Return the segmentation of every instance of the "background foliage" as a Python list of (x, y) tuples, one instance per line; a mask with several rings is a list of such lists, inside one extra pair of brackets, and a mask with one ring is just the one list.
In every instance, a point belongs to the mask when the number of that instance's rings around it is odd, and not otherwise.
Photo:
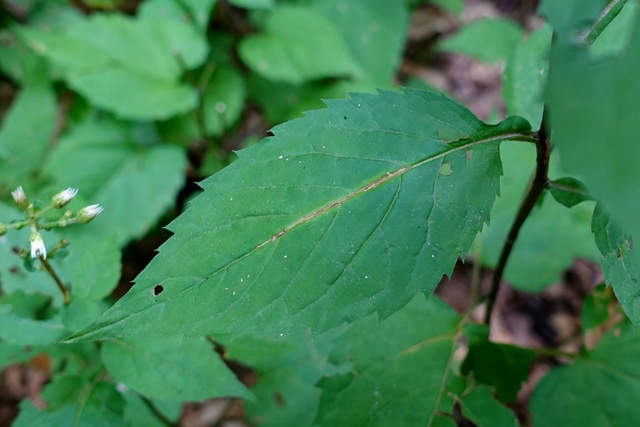
[[(0, 238), (0, 366), (32, 361), (44, 354), (51, 378), (39, 400), (23, 399), (15, 426), (175, 425), (184, 402), (229, 396), (243, 402), (247, 422), (257, 425), (452, 425), (464, 418), (480, 426), (633, 425), (640, 416), (638, 381), (639, 268), (631, 237), (640, 233), (636, 131), (639, 103), (640, 31), (637, 1), (614, 1), (602, 16), (604, 1), (541, 2), (535, 26), (493, 16), (467, 22), (462, 1), (310, 0), (145, 0), (138, 5), (118, 0), (65, 1), (7, 0), (1, 3), (0, 70), (8, 94), (0, 128), (0, 223), (22, 219), (9, 193), (21, 185), (31, 200), (45, 201), (67, 186), (80, 190), (69, 210), (100, 202), (105, 211), (89, 225), (42, 232), (49, 250), (64, 238), (70, 245), (49, 260), (72, 294), (68, 305), (48, 273), (16, 253), (28, 246), (29, 230), (11, 230)], [(471, 310), (459, 314), (432, 293), (444, 275), (450, 276), (459, 257), (479, 266), (494, 267), (535, 165), (535, 133), (547, 105), (552, 133), (551, 185), (525, 223), (505, 271), (505, 279), (516, 289), (537, 293), (557, 282), (576, 257), (600, 262), (606, 284), (612, 286), (620, 306), (604, 286), (588, 296), (582, 313), (582, 334), (601, 338), (573, 353), (494, 342), (489, 327), (472, 322)], [(411, 16), (423, 9), (462, 23), (457, 32), (436, 36), (426, 48), (430, 57), (452, 52), (486, 63), (501, 64), (505, 111), (496, 111), (487, 123), (444, 94), (424, 90), (424, 81), (405, 78), (402, 63), (410, 45)], [(517, 398), (534, 364), (551, 357), (556, 366), (538, 382), (528, 407)], [(243, 365), (257, 376), (250, 386), (236, 378)], [(151, 261), (150, 251), (167, 239)]]

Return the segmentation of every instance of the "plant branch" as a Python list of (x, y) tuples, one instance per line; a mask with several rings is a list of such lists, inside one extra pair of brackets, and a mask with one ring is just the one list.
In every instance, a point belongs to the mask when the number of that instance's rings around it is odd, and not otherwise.
[(540, 197), (547, 184), (550, 148), (550, 143), (548, 129), (548, 115), (545, 107), (541, 127), (537, 134), (536, 145), (536, 169), (513, 223), (512, 224), (504, 244), (492, 279), (490, 291), (487, 298), (487, 307), (485, 315), (484, 324), (490, 325), (491, 317), (500, 286), (503, 274), (509, 257), (521, 228)]
[(42, 264), (47, 271), (53, 278), (61, 291), (63, 295), (65, 304), (69, 304), (70, 300), (70, 295), (68, 289), (57, 274), (48, 261), (42, 256), (38, 256)]
[(611, 0), (605, 7), (594, 23), (589, 29), (578, 35), (578, 41), (590, 46), (608, 25), (609, 25), (622, 9), (625, 4), (626, 4), (627, 0)]

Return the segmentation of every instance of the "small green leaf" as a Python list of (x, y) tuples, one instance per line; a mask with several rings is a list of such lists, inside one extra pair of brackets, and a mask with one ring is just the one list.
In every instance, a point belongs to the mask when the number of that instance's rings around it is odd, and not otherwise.
[(517, 427), (518, 425), (515, 414), (508, 408), (499, 402), (492, 396), (490, 387), (484, 386), (479, 386), (459, 397), (462, 411), (465, 417), (474, 423), (478, 427)]
[(482, 18), (465, 25), (457, 32), (452, 36), (440, 42), (438, 46), (440, 50), (454, 52), (472, 57), (485, 62), (494, 62), (505, 60), (510, 57), (523, 38), (523, 31), (518, 24), (511, 20), (494, 18)]
[[(383, 91), (378, 95), (354, 94), (352, 99), (328, 102), (329, 109), (316, 111), (273, 130), (275, 136), (240, 152), (238, 161), (200, 184), (205, 190), (169, 228), (175, 233), (136, 281), (135, 287), (97, 322), (73, 338), (84, 340), (151, 333), (184, 333), (190, 336), (230, 333), (236, 336), (251, 334), (270, 337), (310, 330), (317, 334), (377, 311), (384, 319), (410, 301), (419, 291), (429, 296), (444, 274), (450, 274), (458, 257), (464, 256), (490, 211), (496, 193), (500, 171), (498, 144), (503, 139), (528, 137), (529, 124), (519, 118), (511, 118), (494, 127), (482, 123), (465, 108), (441, 94), (406, 89), (404, 93)], [(439, 140), (439, 130), (456, 129), (471, 137), (448, 145)], [(442, 163), (450, 163), (452, 172), (448, 177), (439, 173)], [(153, 291), (160, 284), (165, 292), (159, 295)]]
[(20, 414), (12, 425), (16, 427), (39, 427), (62, 426), (85, 427), (121, 427), (124, 423), (123, 417), (125, 402), (113, 383), (98, 381), (91, 382), (88, 378), (74, 375), (62, 375), (55, 378), (45, 389), (42, 396), (49, 406), (44, 410), (39, 409), (28, 399), (24, 399), (20, 405)]
[(139, 338), (128, 340), (115, 340), (102, 342), (102, 359), (109, 373), (132, 389), (146, 396), (169, 401), (198, 401), (213, 397), (231, 396), (242, 397), (251, 397), (251, 395), (226, 366), (215, 351), (214, 346), (204, 338), (190, 340), (179, 337), (155, 337), (148, 338)]
[(63, 337), (66, 332), (59, 315), (53, 310), (51, 297), (38, 293), (28, 294), (18, 291), (8, 295), (4, 295), (0, 301), (0, 338), (9, 342), (22, 345), (42, 345), (52, 343)]
[(465, 374), (473, 373), (473, 378), (483, 384), (494, 386), (501, 400), (508, 403), (514, 403), (522, 383), (528, 379), (530, 366), (535, 359), (535, 353), (531, 350), (505, 344), (499, 344), (489, 341), (489, 330), (485, 325), (473, 324), (466, 324), (466, 331), (469, 341), (469, 352), (462, 365), (461, 371)]
[[(243, 79), (239, 72), (233, 68), (226, 66), (219, 66), (213, 73), (203, 95), (204, 121), (207, 134), (213, 136), (219, 136), (240, 118), (245, 104), (245, 87)], [(190, 112), (189, 114), (175, 117), (159, 124), (159, 129), (164, 137), (171, 141), (176, 141), (186, 145), (193, 140), (201, 138), (196, 112)]]
[(359, 76), (361, 80), (374, 84), (378, 87), (389, 88), (398, 70), (404, 50), (409, 24), (409, 10), (404, 1), (373, 0), (352, 0), (346, 3), (342, 0), (313, 0), (310, 7), (319, 12), (330, 22), (336, 26), (350, 54), (359, 67)]
[(120, 277), (121, 267), (121, 253), (115, 239), (111, 238), (101, 239), (92, 247), (84, 252), (75, 267), (71, 292), (76, 296), (91, 300), (99, 300), (109, 295), (118, 283)]
[(551, 181), (549, 184), (549, 190), (554, 199), (559, 203), (569, 208), (570, 208), (584, 201), (592, 200), (588, 194), (588, 190), (585, 185), (575, 178), (566, 177)]
[(298, 83), (319, 78), (345, 76), (358, 76), (361, 72), (348, 50), (339, 32), (331, 22), (309, 9), (299, 7), (288, 6), (279, 8), (267, 17), (264, 34), (244, 38), (239, 47), (239, 53), (244, 62), (255, 72), (271, 80), (293, 83)]
[[(262, 427), (299, 426), (311, 426), (317, 413), (320, 391), (316, 385), (323, 375), (332, 373), (332, 365), (327, 363), (327, 357), (333, 345), (326, 336), (314, 337), (306, 335), (274, 340), (260, 340), (248, 337), (235, 340), (225, 345), (227, 357), (254, 368), (258, 375), (257, 381), (250, 390), (256, 395), (256, 400), (244, 402), (248, 420)], [(258, 353), (255, 348), (261, 349)]]
[(597, 246), (601, 254), (600, 264), (607, 284), (611, 285), (617, 298), (626, 314), (635, 325), (640, 324), (640, 265), (637, 256), (633, 256), (633, 248), (631, 236), (613, 219), (605, 211), (601, 204), (598, 204), (593, 216), (592, 228)]
[(558, 367), (549, 372), (538, 384), (531, 399), (530, 407), (534, 425), (550, 427), (595, 426), (628, 427), (633, 426), (640, 417), (640, 377), (638, 373), (637, 364), (640, 357), (640, 331), (625, 320), (622, 325), (618, 325), (605, 336), (593, 352), (577, 359), (570, 365)]
[(180, 83), (168, 82), (152, 77), (117, 69), (106, 69), (93, 72), (88, 72), (73, 78), (70, 82), (71, 87), (86, 97), (97, 107), (114, 112), (120, 117), (139, 120), (164, 119), (176, 114), (190, 110), (197, 104), (197, 97), (194, 90)]
[(97, 14), (64, 30), (50, 32), (31, 29), (21, 29), (20, 33), (32, 48), (49, 59), (55, 65), (60, 68), (67, 82), (95, 105), (109, 110), (125, 118), (143, 120), (165, 118), (194, 108), (198, 100), (194, 89), (178, 81), (184, 67), (188, 69), (197, 67), (205, 60), (208, 48), (204, 39), (194, 27), (175, 18), (160, 19), (152, 13), (142, 13), (138, 19), (112, 14)]
[(135, 135), (135, 129), (126, 124), (105, 118), (101, 119), (90, 117), (60, 139), (45, 168), (46, 174), (52, 178), (60, 188), (73, 187), (79, 189), (79, 194), (88, 204), (98, 203), (105, 209), (91, 224), (94, 233), (115, 237), (118, 244), (122, 246), (131, 239), (144, 235), (173, 202), (184, 181), (185, 155), (179, 147), (158, 144), (143, 148)]
[(581, 316), (583, 333), (590, 329), (594, 329), (598, 326), (603, 324), (608, 321), (610, 317), (609, 306), (613, 300), (613, 296), (610, 289), (604, 285), (600, 285), (587, 295), (584, 302)]
[(62, 322), (68, 331), (76, 331), (86, 326), (95, 320), (105, 311), (108, 305), (99, 301), (91, 300), (79, 297), (72, 293), (70, 303), (62, 307), (61, 318)]
[(0, 186), (0, 193), (6, 194), (21, 184), (28, 193), (30, 186), (30, 180), (40, 172), (42, 163), (49, 147), (56, 122), (57, 107), (55, 95), (48, 79), (48, 68), (43, 60), (39, 60), (27, 73), (25, 77), (26, 83), (13, 102), (11, 106), (5, 113), (1, 123), (0, 134)]
[(503, 78), (503, 95), (507, 110), (510, 115), (518, 115), (528, 120), (533, 129), (538, 129), (541, 123), (543, 107), (543, 92), (549, 68), (549, 55), (553, 29), (548, 25), (543, 25), (542, 27), (532, 32), (527, 39), (520, 42), (514, 49), (512, 54), (507, 60)]
[(317, 421), (322, 425), (377, 426), (392, 426), (400, 420), (407, 425), (429, 425), (435, 416), (439, 401), (444, 394), (452, 356), (456, 347), (455, 336), (461, 318), (442, 301), (434, 297), (427, 303), (423, 296), (418, 296), (404, 308), (382, 322), (372, 316), (354, 325), (337, 339), (329, 361), (336, 365), (351, 363), (353, 367), (351, 372), (326, 377), (319, 382), (322, 392)]

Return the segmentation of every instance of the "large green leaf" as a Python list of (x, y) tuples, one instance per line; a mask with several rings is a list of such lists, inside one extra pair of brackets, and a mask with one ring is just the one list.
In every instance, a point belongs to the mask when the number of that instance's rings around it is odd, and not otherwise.
[(183, 23), (177, 16), (161, 18), (152, 13), (147, 13), (136, 19), (118, 15), (95, 14), (90, 18), (71, 26), (68, 30), (51, 32), (24, 28), (21, 33), (31, 47), (49, 59), (52, 63), (60, 68), (69, 84), (96, 106), (110, 110), (123, 117), (142, 120), (166, 118), (194, 107), (198, 100), (194, 89), (178, 81), (184, 67), (191, 69), (201, 64), (205, 59), (208, 48), (204, 39), (193, 26)]
[(531, 399), (530, 408), (535, 426), (556, 427), (602, 426), (621, 427), (634, 427), (640, 417), (640, 378), (637, 367), (640, 356), (640, 332), (627, 321), (616, 327), (607, 334), (593, 352), (577, 359), (573, 364), (554, 369), (539, 382)]
[(60, 188), (73, 187), (79, 189), (79, 195), (89, 203), (99, 203), (105, 209), (94, 222), (99, 228), (92, 231), (114, 237), (119, 245), (123, 245), (133, 238), (143, 236), (173, 202), (177, 193), (183, 185), (186, 160), (183, 151), (177, 147), (163, 144), (156, 144), (145, 148), (136, 134), (136, 129), (122, 123), (107, 119), (89, 118), (62, 138), (45, 166), (46, 173), (51, 176)]
[(409, 305), (382, 322), (372, 316), (354, 325), (337, 340), (329, 361), (337, 365), (348, 362), (352, 364), (351, 372), (326, 377), (319, 383), (322, 389), (318, 420), (321, 425), (378, 426), (395, 426), (400, 419), (406, 425), (430, 425), (440, 408), (440, 402), (446, 392), (445, 386), (456, 344), (455, 338), (461, 318), (441, 300), (433, 298), (427, 303), (423, 296), (418, 296)]
[(554, 144), (559, 148), (564, 169), (580, 178), (589, 189), (592, 196), (601, 201), (611, 216), (633, 235), (640, 235), (640, 200), (637, 196), (637, 190), (640, 186), (640, 146), (638, 142), (637, 119), (640, 115), (640, 104), (637, 99), (640, 91), (640, 27), (637, 23), (627, 48), (618, 58), (605, 61), (594, 61), (584, 52), (566, 48), (558, 48), (552, 56), (548, 89), (548, 100)]
[(360, 69), (347, 49), (341, 35), (331, 22), (316, 12), (306, 8), (288, 6), (279, 8), (267, 18), (264, 34), (248, 37), (242, 40), (239, 49), (239, 53), (244, 62), (255, 72), (271, 80), (298, 83), (319, 78), (343, 76), (356, 76), (360, 74)]
[(637, 256), (633, 256), (631, 235), (609, 217), (600, 204), (598, 205), (593, 216), (592, 228), (597, 246), (601, 254), (600, 264), (607, 284), (611, 285), (617, 298), (625, 312), (634, 324), (640, 324), (640, 265), (637, 260)]
[[(546, 287), (559, 281), (563, 272), (568, 268), (576, 257), (596, 259), (597, 253), (590, 231), (591, 214), (593, 209), (593, 203), (583, 203), (568, 209), (558, 203), (548, 194), (534, 209), (523, 226), (515, 243), (505, 271), (505, 278), (516, 288), (533, 292), (540, 291)], [(501, 193), (493, 207), (491, 214), (492, 222), (477, 239), (473, 252), (484, 266), (492, 267), (496, 265), (510, 227), (516, 214), (533, 172), (535, 161), (535, 147), (531, 144), (514, 143), (501, 145), (501, 157), (504, 167), (504, 174), (501, 180)], [(551, 158), (550, 173), (551, 177), (562, 176), (556, 158)]]
[(511, 118), (494, 127), (483, 123), (468, 110), (441, 94), (408, 89), (405, 93), (382, 91), (379, 95), (355, 94), (352, 99), (328, 102), (329, 109), (316, 111), (274, 129), (274, 136), (239, 153), (239, 160), (201, 184), (205, 191), (169, 228), (175, 234), (138, 278), (134, 287), (101, 320), (73, 337), (79, 340), (152, 333), (184, 333), (192, 336), (208, 333), (257, 334), (272, 337), (310, 329), (316, 334), (377, 311), (384, 319), (410, 301), (419, 291), (430, 296), (443, 274), (450, 274), (458, 257), (464, 256), (491, 209), (497, 191), (501, 168), (497, 149), (501, 139), (528, 138), (530, 128), (522, 118)]
[(108, 371), (119, 381), (136, 391), (146, 396), (171, 401), (198, 401), (213, 397), (229, 396), (250, 397), (251, 395), (226, 366), (215, 351), (215, 347), (204, 338), (186, 339), (175, 337), (148, 337), (129, 340), (114, 340), (104, 342), (102, 348), (102, 358)]

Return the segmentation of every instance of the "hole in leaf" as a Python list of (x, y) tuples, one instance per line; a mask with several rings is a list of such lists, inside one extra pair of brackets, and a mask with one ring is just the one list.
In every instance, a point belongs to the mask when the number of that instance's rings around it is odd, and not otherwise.
[(159, 284), (153, 288), (153, 295), (156, 296), (160, 295), (164, 290), (163, 286)]

